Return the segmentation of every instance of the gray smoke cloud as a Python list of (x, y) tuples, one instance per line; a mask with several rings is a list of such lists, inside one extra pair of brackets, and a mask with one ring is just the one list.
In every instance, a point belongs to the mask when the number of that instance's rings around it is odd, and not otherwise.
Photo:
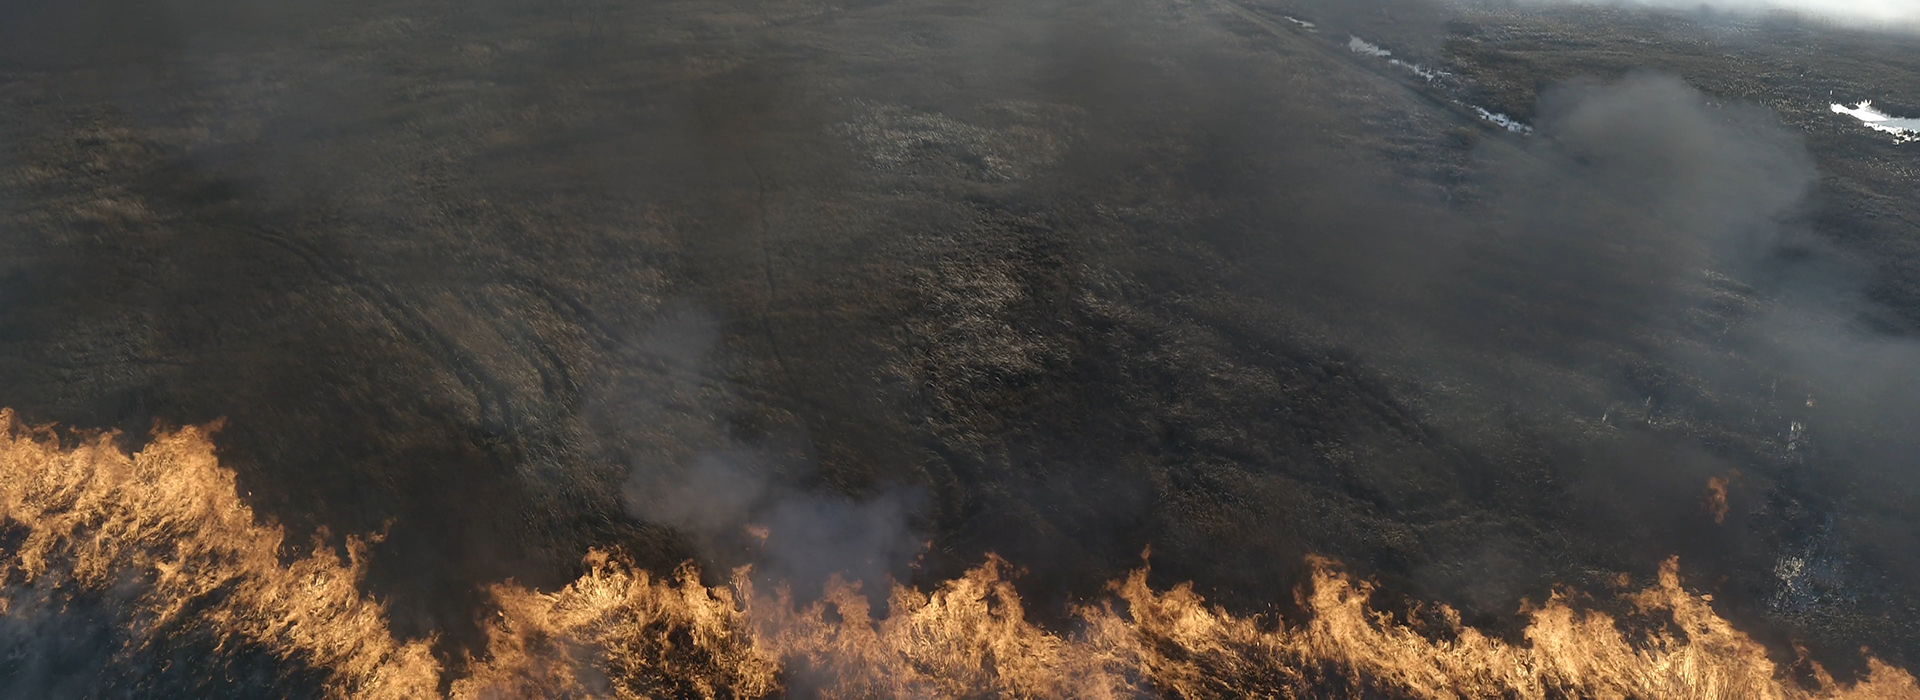
[(716, 365), (715, 346), (721, 331), (718, 319), (693, 307), (672, 308), (640, 336), (639, 350), (662, 367), (653, 386), (624, 388), (629, 394), (607, 401), (605, 410), (618, 412), (634, 442), (630, 447), (635, 456), (620, 497), (629, 515), (670, 528), (689, 540), (704, 557), (725, 567), (751, 563), (760, 579), (791, 585), (801, 595), (812, 595), (834, 576), (860, 583), (869, 592), (906, 577), (907, 567), (925, 547), (926, 538), (915, 533), (911, 522), (926, 500), (918, 489), (884, 485), (856, 498), (817, 483), (805, 452), (782, 442), (756, 444), (735, 439), (722, 423), (732, 388)]
[[(1641, 73), (1614, 83), (1579, 81), (1548, 90), (1540, 100), (1538, 134), (1522, 155), (1496, 156), (1498, 211), (1508, 233), (1498, 241), (1526, 260), (1524, 287), (1533, 293), (1567, 294), (1566, 305), (1539, 306), (1555, 323), (1583, 317), (1610, 325), (1597, 331), (1612, 337), (1668, 312), (1707, 271), (1749, 278), (1782, 246), (1805, 237), (1782, 226), (1783, 218), (1802, 202), (1816, 175), (1803, 144), (1764, 109), (1749, 105), (1716, 103), (1675, 77)], [(1563, 313), (1582, 306), (1573, 297), (1595, 300), (1580, 313)]]
[(1701, 10), (1756, 15), (1785, 11), (1857, 26), (1908, 29), (1920, 28), (1920, 5), (1906, 0), (1710, 0), (1703, 2), (1695, 0), (1580, 0), (1526, 0), (1535, 3), (1558, 2), (1583, 2), (1587, 4), (1611, 4), (1695, 11)]
[(746, 448), (701, 455), (692, 462), (665, 470), (637, 469), (625, 489), (625, 501), (633, 516), (670, 526), (696, 541), (708, 555), (722, 562), (748, 561), (771, 580), (790, 584), (805, 595), (835, 576), (860, 583), (868, 590), (905, 577), (907, 564), (924, 548), (924, 540), (913, 536), (909, 521), (922, 499), (910, 489), (891, 489), (863, 499), (785, 485), (769, 474), (767, 455)]
[[(1394, 320), (1344, 319), (1345, 345), (1376, 365), (1435, 387), (1410, 394), (1433, 432), (1492, 463), (1502, 479), (1537, 479), (1565, 497), (1562, 516), (1632, 562), (1676, 554), (1701, 569), (1748, 572), (1745, 584), (1766, 592), (1766, 613), (1832, 625), (1861, 614), (1864, 591), (1883, 576), (1906, 581), (1917, 572), (1901, 550), (1914, 528), (1872, 513), (1912, 491), (1915, 442), (1902, 426), (1919, 412), (1920, 349), (1868, 290), (1876, 275), (1870, 264), (1816, 232), (1808, 221), (1820, 175), (1803, 135), (1766, 108), (1707, 95), (1675, 77), (1641, 72), (1616, 81), (1578, 80), (1543, 92), (1532, 138), (1490, 141), (1479, 148), (1486, 199), (1415, 227), (1349, 226), (1335, 230), (1369, 250), (1392, 250), (1422, 239), (1429, 253), (1413, 261), (1378, 256), (1363, 278), (1417, 281), (1368, 291), (1367, 308), (1391, 309)], [(1534, 544), (1492, 529), (1469, 540), (1449, 543), (1418, 565), (1413, 577), (1455, 600), (1497, 608), (1526, 592), (1541, 555)], [(1695, 504), (1707, 479), (1737, 473), (1741, 480), (1727, 525), (1702, 518)], [(1391, 212), (1384, 199), (1355, 198), (1347, 205)], [(1495, 493), (1510, 488), (1474, 483), (1464, 493)], [(1391, 329), (1367, 336), (1371, 323)]]
[[(8, 363), (9, 401), (79, 425), (235, 417), (222, 449), (264, 511), (360, 533), (397, 519), (368, 580), (414, 635), (477, 617), (479, 585), (511, 577), (544, 588), (562, 585), (587, 546), (630, 546), (652, 567), (698, 557), (809, 587), (836, 573), (875, 585), (906, 574), (928, 536), (941, 538), (925, 575), (943, 577), (992, 550), (1033, 571), (1022, 590), (1095, 594), (1152, 542), (1157, 577), (1196, 581), (1213, 600), (1264, 605), (1288, 599), (1302, 551), (1326, 553), (1492, 615), (1596, 567), (1643, 568), (1678, 550), (1696, 570), (1744, 577), (1719, 601), (1771, 600), (1808, 615), (1807, 580), (1773, 580), (1777, 558), (1819, 559), (1825, 582), (1920, 581), (1893, 484), (1910, 483), (1920, 357), (1863, 286), (1870, 268), (1813, 233), (1803, 221), (1818, 174), (1800, 136), (1764, 109), (1706, 96), (1672, 76), (1572, 83), (1546, 93), (1530, 139), (1490, 138), (1345, 63), (1352, 52), (1305, 49), (1347, 28), (1420, 60), (1440, 57), (1448, 21), (1432, 2), (1302, 1), (1321, 33), (1268, 35), (1208, 3), (877, 3), (732, 6), (508, 1), (341, 9), (317, 4), (33, 0), (0, 7), (0, 64), (49, 74), (27, 111), (0, 151), (9, 172), (54, 162), (38, 144), (75, 144), (72, 170), (115, 179), (46, 176), (42, 190), (0, 189), (0, 204), (55, 223), (100, 193), (138, 193), (165, 221), (78, 229), (86, 246), (9, 256), (0, 336), (60, 347), (68, 326), (99, 336), (98, 379)], [(1765, 4), (1871, 25), (1911, 20), (1920, 7), (1883, 2)], [(1692, 508), (1704, 481), (1738, 467), (1745, 474), (1725, 527)], [(0, 656), (32, 647), (47, 628), (0, 629)], [(1363, 21), (1433, 41), (1371, 35)], [(1763, 3), (1728, 1), (1715, 11), (1764, 12)]]
[[(1607, 412), (1656, 429), (1621, 431), (1606, 420), (1583, 460), (1590, 465), (1576, 490), (1622, 533), (1672, 517), (1651, 504), (1680, 502), (1710, 473), (1729, 473), (1737, 463), (1722, 448), (1738, 431), (1713, 426), (1756, 424), (1769, 443), (1741, 467), (1771, 487), (1773, 503), (1754, 507), (1740, 534), (1713, 547), (1757, 548), (1747, 556), (1775, 557), (1776, 614), (1847, 616), (1861, 584), (1883, 574), (1906, 579), (1917, 572), (1900, 550), (1909, 530), (1861, 507), (1912, 489), (1915, 442), (1904, 425), (1920, 411), (1920, 343), (1887, 329), (1887, 310), (1868, 297), (1869, 265), (1810, 230), (1804, 216), (1817, 173), (1802, 137), (1763, 107), (1718, 102), (1673, 77), (1641, 74), (1610, 84), (1583, 82), (1552, 89), (1542, 97), (1539, 137), (1522, 156), (1504, 162), (1506, 198), (1498, 205), (1517, 223), (1506, 239), (1528, 270), (1517, 283), (1528, 299), (1511, 299), (1501, 325), (1549, 329), (1537, 347), (1581, 348), (1560, 357), (1571, 366), (1605, 368), (1624, 353), (1639, 354), (1623, 382), (1595, 373), (1616, 399)], [(1523, 390), (1529, 396), (1574, 398), (1579, 392), (1541, 382)], [(1663, 429), (1690, 436), (1678, 442), (1657, 437)], [(1667, 533), (1668, 547), (1686, 538)], [(1706, 547), (1694, 557), (1720, 556)]]

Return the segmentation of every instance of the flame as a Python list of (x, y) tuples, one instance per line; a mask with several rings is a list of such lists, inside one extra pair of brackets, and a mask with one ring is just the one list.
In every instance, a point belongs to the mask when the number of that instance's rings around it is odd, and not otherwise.
[(996, 557), (927, 593), (896, 584), (878, 615), (858, 584), (831, 580), (822, 599), (802, 605), (782, 586), (763, 593), (741, 568), (726, 586), (705, 587), (691, 563), (658, 578), (612, 551), (591, 553), (583, 577), (556, 592), (537, 592), (507, 582), (495, 585), (486, 647), (452, 679), (428, 651), (431, 640), (401, 640), (390, 631), (385, 606), (359, 592), (367, 541), (349, 537), (346, 561), (323, 546), (283, 564), (283, 530), (257, 521), (214, 456), (209, 427), (160, 431), (138, 454), (126, 455), (104, 434), (65, 448), (49, 428), (22, 428), (0, 410), (0, 516), (18, 536), (4, 540), (0, 617), (60, 607), (85, 592), (125, 591), (123, 656), (168, 641), (169, 629), (206, 630), (221, 645), (244, 645), (323, 671), (325, 694), (339, 698), (423, 698), (449, 693), (454, 698), (590, 697), (969, 696), (1116, 698), (1158, 694), (1180, 697), (1637, 698), (1883, 699), (1920, 697), (1920, 686), (1908, 672), (1869, 657), (1867, 677), (1853, 684), (1837, 682), (1816, 664), (1804, 661), (1806, 685), (1771, 660), (1765, 648), (1712, 611), (1710, 596), (1691, 594), (1680, 585), (1677, 559), (1666, 560), (1654, 585), (1623, 598), (1640, 627), (1629, 634), (1615, 617), (1579, 608), (1567, 592), (1521, 611), (1528, 623), (1520, 640), (1494, 638), (1460, 623), (1458, 613), (1437, 604), (1418, 626), (1371, 608), (1372, 585), (1319, 558), (1298, 602), (1311, 614), (1303, 624), (1228, 613), (1183, 584), (1162, 592), (1149, 587), (1146, 567), (1109, 586), (1109, 595), (1079, 608), (1072, 630), (1054, 631), (1029, 622), (1007, 563)]
[(428, 651), (428, 641), (399, 642), (390, 634), (384, 607), (359, 593), (366, 541), (349, 537), (347, 562), (317, 543), (307, 555), (282, 564), (283, 530), (260, 524), (238, 495), (233, 473), (217, 464), (209, 434), (217, 425), (159, 432), (139, 454), (129, 455), (114, 447), (112, 434), (92, 435), (68, 450), (51, 428), (22, 428), (11, 411), (0, 408), (0, 518), (24, 534), (6, 551), (0, 574), (9, 615), (21, 608), (62, 610), (76, 592), (133, 591), (119, 609), (126, 635), (119, 657), (169, 642), (169, 632), (183, 627), (211, 632), (217, 645), (248, 644), (325, 671), (327, 695), (342, 698), (416, 698), (435, 693), (441, 670)]
[(676, 697), (764, 697), (780, 689), (778, 664), (755, 646), (732, 594), (726, 589), (701, 586), (697, 569), (685, 564), (668, 579), (661, 580), (608, 553), (595, 552), (588, 556), (589, 572), (559, 592), (546, 595), (505, 583), (492, 588), (501, 612), (490, 628), (486, 660), (470, 665), (470, 675), (452, 684), (455, 698), (498, 698), (607, 696), (619, 698)]
[(1709, 477), (1705, 500), (1703, 504), (1708, 513), (1712, 515), (1716, 524), (1724, 524), (1726, 517), (1730, 511), (1728, 500), (1728, 488), (1733, 478), (1738, 477), (1740, 473), (1736, 470), (1732, 470), (1726, 475)]

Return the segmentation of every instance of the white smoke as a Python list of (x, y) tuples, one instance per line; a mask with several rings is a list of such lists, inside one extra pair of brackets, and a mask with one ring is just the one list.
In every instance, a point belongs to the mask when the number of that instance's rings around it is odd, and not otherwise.
[(1718, 11), (1760, 14), (1775, 11), (1787, 11), (1855, 26), (1893, 28), (1920, 28), (1920, 0), (1616, 0), (1617, 4), (1652, 6), (1691, 10), (1706, 8)]

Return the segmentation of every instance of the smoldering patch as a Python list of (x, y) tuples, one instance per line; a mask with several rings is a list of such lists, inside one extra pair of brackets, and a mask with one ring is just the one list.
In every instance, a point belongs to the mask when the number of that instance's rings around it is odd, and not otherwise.
[(836, 576), (880, 590), (906, 575), (908, 566), (925, 547), (926, 538), (916, 534), (911, 523), (926, 499), (919, 490), (902, 486), (886, 488), (862, 498), (796, 486), (783, 479), (772, 454), (744, 447), (704, 454), (666, 474), (635, 473), (624, 489), (623, 500), (631, 516), (673, 528), (691, 539), (708, 556), (724, 564), (751, 564), (758, 577), (792, 586), (802, 595), (819, 593), (821, 584)]

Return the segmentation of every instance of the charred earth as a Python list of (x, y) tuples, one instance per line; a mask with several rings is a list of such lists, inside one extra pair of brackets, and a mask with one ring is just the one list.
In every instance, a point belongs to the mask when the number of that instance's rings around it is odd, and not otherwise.
[[(1339, 607), (1298, 592), (1346, 590), (1423, 639), (1527, 646), (1545, 600), (1586, 595), (1633, 640), (1711, 638), (1689, 615), (1724, 617), (1796, 689), (1920, 664), (1920, 343), (1920, 198), (1913, 193), (1920, 147), (1830, 108), (1870, 101), (1887, 115), (1920, 117), (1920, 35), (1792, 16), (1415, 0), (938, 1), (357, 0), (268, 4), (218, 0), (25, 0), (0, 7), (0, 397), (24, 424), (119, 431), (107, 438), (15, 428), (9, 486), (0, 688), (9, 696), (263, 697), (482, 692), (516, 635), (497, 621), (603, 591), (734, 591), (711, 609), (762, 625), (739, 604), (785, 584), (796, 607), (859, 582), (882, 618), (891, 580), (921, 591), (1011, 576), (1036, 639), (1098, 639), (1100, 600), (1138, 627), (1177, 583), (1228, 613), (1286, 629)], [(751, 653), (712, 641), (733, 676), (685, 670), (718, 660), (608, 653), (658, 630), (667, 648), (709, 648), (664, 622), (550, 651), (594, 673), (518, 675), (590, 695), (1074, 694), (1026, 685), (848, 686), (828, 662), (781, 667), (777, 633)], [(1301, 672), (1205, 684), (1146, 663), (1122, 685), (1144, 694), (1448, 696), (1352, 665), (1272, 652)], [(384, 646), (232, 621), (281, 609), (281, 567), (326, 579), (342, 619), (378, 619)], [(197, 589), (140, 555), (72, 545), (106, 535), (244, 570)], [(136, 503), (124, 474), (188, 474), (205, 507)], [(424, 685), (378, 685), (377, 663), (424, 672)], [(71, 484), (22, 463), (93, 464)], [(211, 529), (185, 514), (215, 511), (246, 516)], [(179, 605), (138, 608), (147, 587)], [(148, 468), (115, 461), (152, 444)]]

